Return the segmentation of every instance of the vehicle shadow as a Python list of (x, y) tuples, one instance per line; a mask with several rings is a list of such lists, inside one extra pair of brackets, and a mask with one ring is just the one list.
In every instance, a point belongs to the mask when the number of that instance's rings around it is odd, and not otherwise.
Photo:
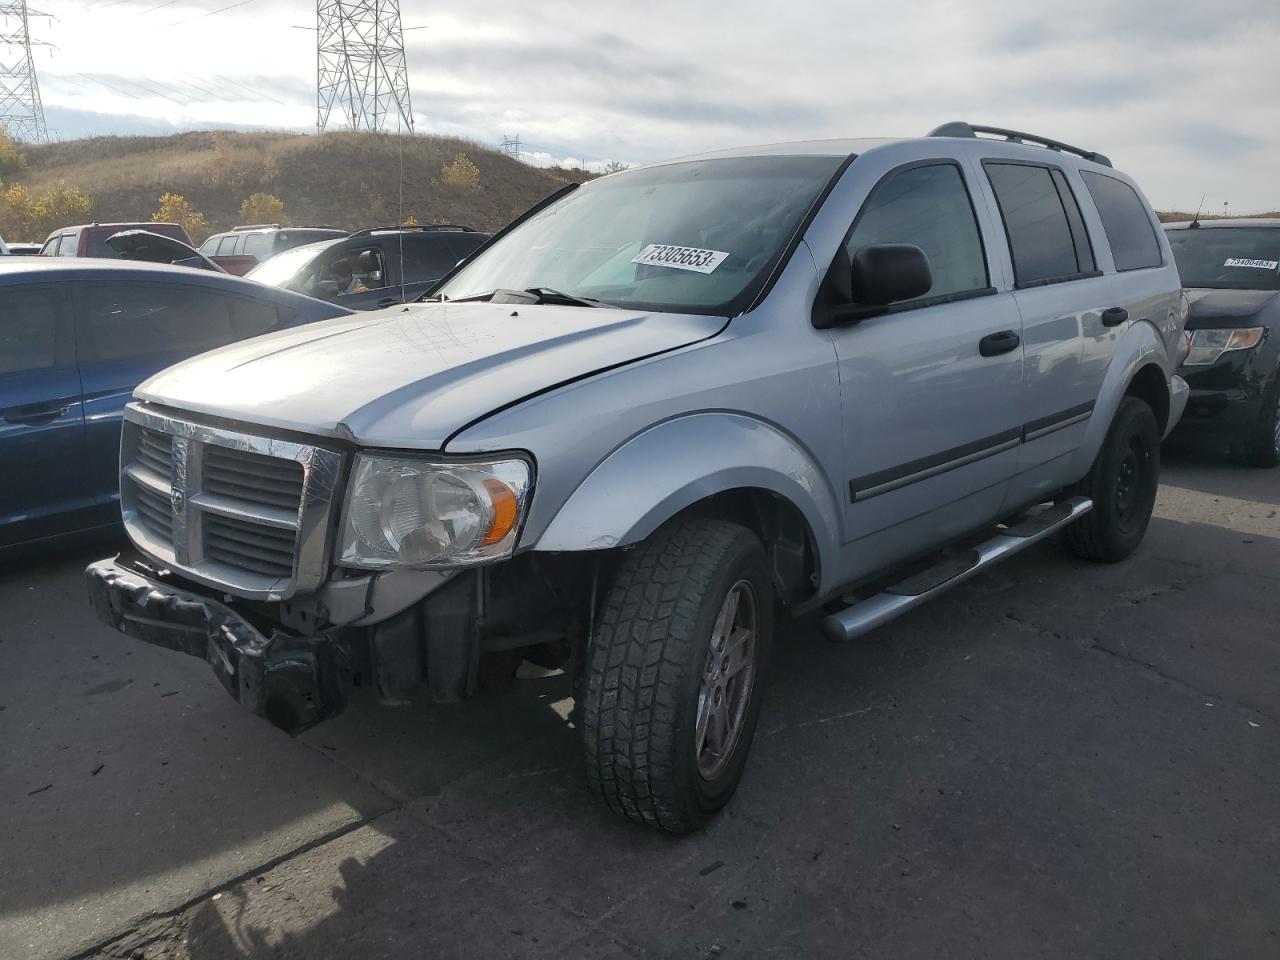
[(1165, 443), (1161, 450), (1162, 468), (1162, 484), (1216, 496), (1225, 496), (1280, 506), (1280, 468), (1268, 469), (1242, 465), (1227, 452), (1205, 445), (1193, 445), (1185, 442)]
[[(425, 709), (421, 717), (449, 714), (428, 728), (415, 718), (360, 733), (369, 718), (352, 714), (352, 730), (313, 731), (342, 762), (410, 796), (401, 807), (361, 829), (228, 888), (195, 907), (150, 945), (124, 942), (113, 956), (231, 960), (400, 957), (848, 957), (851, 943), (867, 956), (995, 956), (1156, 955), (1173, 940), (1178, 956), (1266, 956), (1280, 902), (1280, 850), (1248, 841), (1271, 830), (1279, 746), (1254, 728), (1280, 711), (1280, 652), (1270, 640), (1277, 607), (1273, 595), (1228, 566), (1239, 556), (1280, 570), (1280, 540), (1157, 517), (1139, 554), (1116, 566), (1080, 563), (1046, 544), (852, 644), (830, 645), (818, 633), (816, 617), (780, 624), (770, 689), (745, 779), (732, 804), (705, 831), (677, 840), (622, 821), (592, 801), (579, 770), (576, 734), (550, 706), (567, 693), (562, 676), (523, 680), (528, 695), (496, 723), (530, 733), (503, 751), (490, 748), (491, 722), (471, 706)], [(482, 759), (453, 778), (425, 768), (459, 762), (458, 755)], [(1210, 617), (1223, 636), (1211, 645), (1200, 642)], [(911, 922), (923, 904), (931, 904), (928, 923)], [(1190, 544), (1206, 565), (1184, 562)], [(419, 750), (435, 758), (416, 769)]]

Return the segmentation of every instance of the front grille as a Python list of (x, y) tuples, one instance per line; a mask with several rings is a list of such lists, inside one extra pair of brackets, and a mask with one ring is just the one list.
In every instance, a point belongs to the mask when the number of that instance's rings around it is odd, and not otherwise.
[(208, 559), (266, 576), (286, 578), (292, 574), (296, 531), (267, 527), (245, 520), (205, 513), (203, 517), (203, 554)]
[(303, 483), (303, 469), (300, 463), (227, 448), (207, 447), (203, 455), (203, 491), (263, 506), (297, 510), (302, 497)]
[(341, 472), (341, 454), (315, 446), (246, 434), (173, 418), (136, 403), (127, 406), (121, 448), (121, 505), (126, 529), (135, 545), (162, 563), (199, 581), (245, 597), (279, 599), (320, 586), (327, 571), (326, 536), (335, 502), (335, 487)]

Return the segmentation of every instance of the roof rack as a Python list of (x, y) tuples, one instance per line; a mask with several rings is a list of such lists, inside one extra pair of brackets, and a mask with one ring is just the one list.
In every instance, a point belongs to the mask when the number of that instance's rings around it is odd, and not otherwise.
[(260, 224), (239, 225), (232, 228), (232, 232), (253, 230), (260, 229), (267, 229), (278, 228), (282, 225), (278, 223), (266, 223)]
[(990, 135), (1011, 143), (1028, 143), (1041, 146), (1051, 150), (1072, 153), (1089, 161), (1109, 167), (1113, 166), (1110, 159), (1102, 154), (1077, 147), (1058, 141), (1024, 132), (995, 127), (970, 124), (962, 121), (945, 123), (930, 132), (929, 137), (977, 138), (979, 134)]
[(409, 232), (413, 231), (422, 232), (442, 231), (447, 232), (476, 232), (474, 228), (465, 225), (449, 224), (428, 224), (408, 225), (398, 224), (366, 228), (352, 233), (351, 236), (367, 235), (377, 232)]

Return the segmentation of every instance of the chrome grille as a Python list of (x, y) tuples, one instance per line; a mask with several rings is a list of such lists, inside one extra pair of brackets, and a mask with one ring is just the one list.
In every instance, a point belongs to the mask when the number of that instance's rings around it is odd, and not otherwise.
[(137, 547), (160, 562), (199, 581), (245, 597), (279, 599), (319, 587), (327, 571), (326, 541), (342, 464), (340, 453), (315, 446), (240, 433), (171, 417), (134, 402), (126, 408), (121, 450), (121, 505), (126, 530)]

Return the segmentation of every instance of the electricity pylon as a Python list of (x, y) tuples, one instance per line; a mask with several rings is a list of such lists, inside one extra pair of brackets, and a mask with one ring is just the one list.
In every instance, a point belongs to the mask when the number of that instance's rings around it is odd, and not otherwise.
[(0, 0), (0, 15), (3, 24), (0, 28), (0, 126), (16, 139), (31, 142), (47, 142), (48, 135), (32, 52), (32, 46), (48, 46), (49, 44), (31, 39), (29, 28), (29, 16), (45, 14), (28, 10), (26, 0)]
[(400, 15), (399, 0), (317, 0), (317, 130), (322, 133), (331, 124), (355, 130), (379, 130), (389, 127), (412, 133), (413, 121)]

